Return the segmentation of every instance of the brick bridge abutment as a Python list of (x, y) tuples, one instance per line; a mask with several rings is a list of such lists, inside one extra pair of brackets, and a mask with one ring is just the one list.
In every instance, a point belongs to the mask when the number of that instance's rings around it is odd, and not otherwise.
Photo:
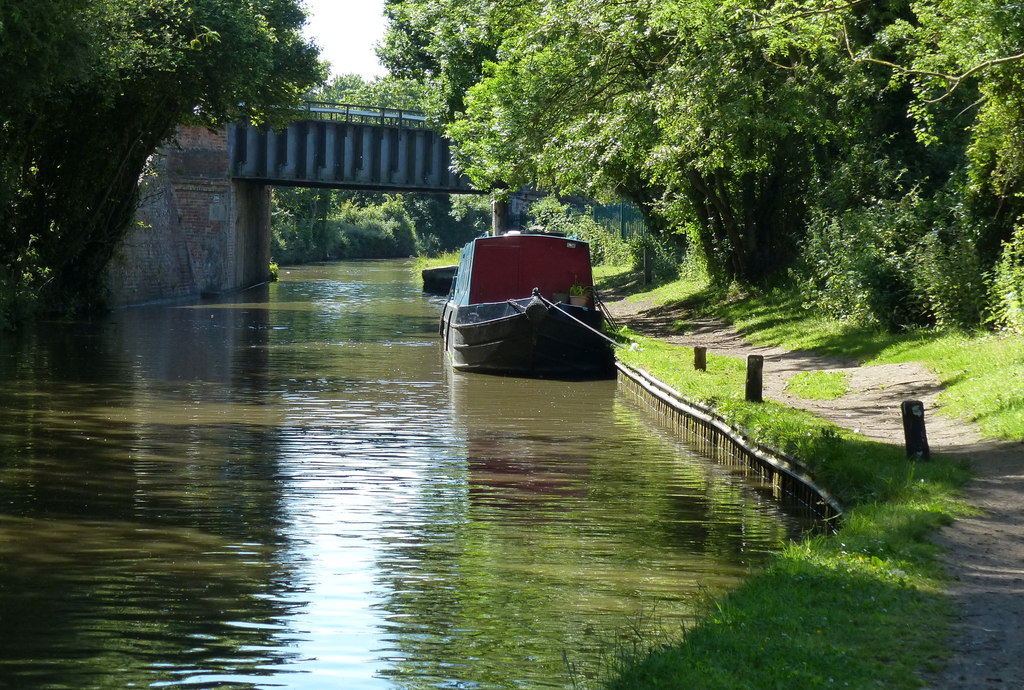
[(270, 248), (270, 188), (263, 183), (231, 179), (228, 132), (214, 132), (201, 128), (182, 127), (177, 132), (176, 143), (163, 147), (153, 159), (153, 174), (143, 182), (135, 226), (128, 232), (107, 271), (106, 284), (110, 304), (120, 306), (230, 292), (264, 282), (269, 278)]

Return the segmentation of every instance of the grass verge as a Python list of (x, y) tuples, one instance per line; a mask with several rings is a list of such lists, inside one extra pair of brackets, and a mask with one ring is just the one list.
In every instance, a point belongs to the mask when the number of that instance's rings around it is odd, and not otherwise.
[(423, 269), (434, 268), (443, 266), (458, 265), (460, 256), (460, 250), (455, 250), (432, 257), (421, 255), (417, 257), (412, 266), (412, 270), (418, 275)]
[[(717, 317), (735, 326), (746, 339), (755, 344), (778, 346), (791, 350), (813, 350), (822, 354), (850, 358), (866, 365), (915, 361), (922, 363), (936, 374), (946, 391), (940, 396), (941, 414), (976, 422), (987, 437), (1009, 440), (1024, 440), (1024, 334), (995, 334), (987, 332), (948, 332), (922, 331), (896, 334), (823, 316), (808, 308), (793, 290), (778, 289), (759, 295), (737, 296), (714, 290), (694, 279), (681, 279), (677, 281), (632, 294), (630, 299), (646, 301), (656, 305), (676, 305), (685, 314)], [(636, 286), (635, 278), (624, 272), (603, 278), (602, 286)], [(685, 332), (685, 323), (679, 322), (676, 331)]]
[(827, 400), (834, 400), (840, 398), (849, 391), (849, 375), (843, 372), (829, 371), (816, 371), (814, 372), (798, 372), (786, 383), (786, 390), (795, 396), (806, 399)]
[[(873, 442), (812, 415), (769, 402), (755, 406), (742, 400), (744, 368), (742, 360), (708, 354), (708, 372), (694, 372), (689, 352), (659, 341), (639, 338), (640, 349), (619, 354), (628, 365), (645, 369), (691, 399), (704, 403), (757, 440), (802, 459), (814, 475), (846, 508), (841, 530), (834, 536), (814, 536), (792, 544), (736, 591), (709, 606), (702, 622), (671, 644), (640, 642), (620, 659), (614, 678), (605, 684), (612, 689), (659, 688), (921, 687), (921, 671), (936, 670), (945, 654), (952, 611), (930, 533), (969, 510), (957, 497), (969, 474), (964, 466), (940, 458), (928, 463), (909, 463), (900, 447)], [(948, 388), (944, 401), (955, 414), (980, 404), (973, 414), (990, 436), (1024, 439), (1024, 382), (1020, 381), (1024, 343), (1021, 337), (923, 333), (895, 336), (816, 316), (785, 292), (717, 303), (691, 286), (669, 286), (637, 297), (656, 304), (680, 303), (735, 323), (750, 341), (854, 357), (866, 363), (919, 360), (935, 370)]]
[(742, 400), (744, 365), (739, 359), (709, 354), (708, 372), (696, 372), (682, 349), (656, 340), (638, 338), (640, 349), (620, 353), (626, 363), (646, 370), (690, 398), (702, 402), (758, 440), (803, 460), (814, 475), (847, 509), (841, 530), (834, 536), (814, 536), (789, 546), (763, 571), (753, 575), (739, 589), (710, 606), (701, 623), (673, 644), (658, 644), (621, 658), (615, 679), (606, 686), (615, 689), (680, 688), (919, 687), (919, 671), (935, 666), (945, 650), (952, 605), (941, 593), (942, 576), (936, 562), (937, 549), (927, 535), (965, 509), (956, 494), (969, 475), (963, 466), (939, 459), (929, 463), (910, 463), (901, 448), (868, 440), (803, 411), (772, 403), (752, 404)]

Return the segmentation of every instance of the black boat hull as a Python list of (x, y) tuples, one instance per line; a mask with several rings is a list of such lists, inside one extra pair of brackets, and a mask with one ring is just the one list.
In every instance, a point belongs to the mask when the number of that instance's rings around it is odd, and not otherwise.
[(423, 285), (423, 291), (431, 294), (442, 295), (446, 295), (450, 292), (458, 267), (454, 265), (423, 269), (421, 273)]
[(551, 378), (608, 378), (614, 376), (614, 357), (611, 344), (599, 333), (603, 322), (600, 313), (589, 309), (561, 304), (545, 308), (528, 299), (512, 302), (475, 305), (460, 307), (448, 303), (442, 316), (441, 328), (446, 350), (455, 370), (505, 375)]

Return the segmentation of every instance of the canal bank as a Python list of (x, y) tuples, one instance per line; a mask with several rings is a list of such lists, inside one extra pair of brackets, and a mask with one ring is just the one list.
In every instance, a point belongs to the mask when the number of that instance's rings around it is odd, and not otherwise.
[(820, 525), (821, 531), (835, 531), (839, 526), (842, 510), (839, 504), (825, 489), (818, 485), (800, 460), (759, 444), (740, 429), (730, 424), (709, 407), (687, 399), (678, 391), (665, 384), (645, 371), (628, 366), (620, 361), (616, 364), (619, 385), (669, 421), (677, 432), (703, 455), (718, 462), (738, 467), (756, 477), (771, 487), (773, 495), (777, 500), (794, 506)]
[[(932, 687), (1003, 688), (1020, 683), (1020, 562), (1018, 508), (1024, 490), (1019, 477), (1020, 445), (979, 442), (977, 431), (957, 420), (931, 415), (928, 433), (945, 469), (932, 465), (907, 468), (917, 484), (896, 479), (889, 489), (858, 499), (837, 544), (821, 541), (788, 549), (764, 575), (755, 576), (687, 637), (686, 643), (639, 662), (613, 687), (644, 687), (647, 681), (682, 687), (691, 679), (699, 687), (767, 687), (775, 682), (846, 683), (883, 684), (889, 687), (916, 687), (923, 681)], [(765, 357), (766, 397), (792, 405), (802, 405), (842, 426), (893, 446), (903, 441), (897, 406), (907, 396), (925, 400), (932, 411), (940, 388), (935, 376), (920, 366), (856, 367), (853, 361), (750, 345), (723, 323), (689, 319), (690, 331), (681, 335), (670, 328), (684, 315), (669, 308), (619, 300), (611, 302), (612, 314), (638, 331), (684, 347), (700, 346), (735, 357), (756, 353)], [(836, 602), (830, 607), (814, 600), (802, 601), (801, 584), (809, 569), (827, 580), (839, 571), (860, 572), (870, 563), (861, 580), (883, 582), (887, 566), (902, 574), (900, 589), (920, 616), (894, 619), (891, 626), (875, 627), (860, 614), (867, 610), (886, 616), (900, 604), (880, 607), (875, 593)], [(796, 399), (785, 391), (785, 382), (797, 372), (830, 369), (849, 369), (856, 376), (852, 394), (827, 404)], [(743, 646), (753, 668), (790, 666), (793, 676), (739, 677), (720, 667), (714, 656), (735, 645)], [(968, 491), (968, 502), (986, 512), (966, 518), (954, 495), (964, 479), (956, 465), (967, 457), (980, 478)], [(787, 623), (844, 618), (848, 624), (818, 629), (810, 636), (786, 632)], [(794, 604), (774, 617), (757, 593), (770, 582), (769, 590)], [(743, 623), (780, 628), (774, 639), (747, 639)], [(935, 560), (930, 539), (942, 524), (940, 540), (946, 549), (940, 561), (955, 577), (949, 581)], [(860, 632), (873, 628), (882, 644), (863, 644)], [(849, 593), (857, 589), (840, 575), (832, 584)], [(830, 649), (842, 649), (840, 656), (817, 654), (823, 638)], [(920, 626), (934, 636), (934, 645), (921, 639)], [(854, 658), (856, 673), (839, 680)], [(945, 630), (952, 630), (952, 646), (944, 645)], [(694, 668), (705, 668), (708, 673), (692, 675)], [(876, 452), (893, 456), (882, 447)]]

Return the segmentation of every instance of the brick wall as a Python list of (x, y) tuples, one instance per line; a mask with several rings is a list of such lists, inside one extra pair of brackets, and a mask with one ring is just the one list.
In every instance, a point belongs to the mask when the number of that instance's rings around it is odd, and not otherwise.
[(109, 268), (106, 281), (112, 305), (126, 305), (172, 299), (193, 298), (204, 294), (230, 292), (266, 280), (269, 261), (269, 189), (259, 184), (232, 181), (228, 174), (228, 140), (226, 132), (214, 133), (202, 128), (180, 128), (175, 142), (162, 148), (152, 160), (153, 173), (143, 184), (136, 226), (127, 235)]

